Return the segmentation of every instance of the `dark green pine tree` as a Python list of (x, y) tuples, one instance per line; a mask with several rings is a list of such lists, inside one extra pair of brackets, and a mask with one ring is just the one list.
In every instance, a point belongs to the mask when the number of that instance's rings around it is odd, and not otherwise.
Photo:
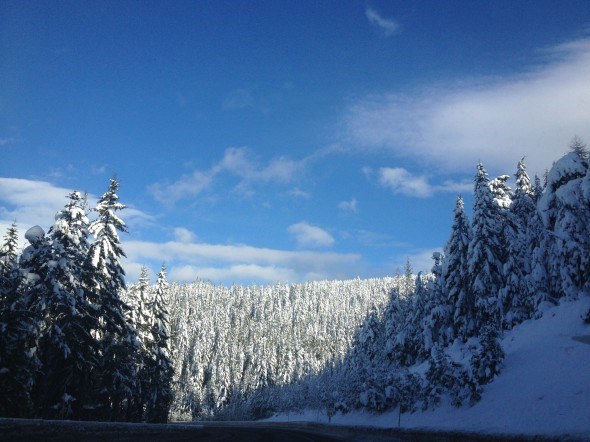
[(88, 239), (88, 220), (86, 214), (86, 197), (75, 191), (68, 195), (69, 200), (64, 209), (56, 214), (55, 221), (49, 232), (51, 243), (51, 253), (46, 272), (43, 276), (46, 288), (46, 297), (43, 301), (43, 316), (42, 333), (39, 344), (39, 355), (42, 365), (42, 373), (36, 383), (36, 401), (41, 416), (48, 418), (57, 418), (80, 419), (85, 418), (86, 410), (95, 407), (93, 390), (94, 380), (98, 372), (99, 344), (92, 332), (98, 328), (98, 316), (95, 307), (89, 302), (84, 289), (84, 262), (89, 248)]
[(89, 286), (91, 296), (99, 311), (99, 328), (97, 332), (101, 347), (100, 364), (98, 376), (101, 411), (97, 418), (114, 421), (128, 419), (130, 403), (138, 394), (137, 369), (137, 357), (139, 344), (134, 330), (126, 319), (125, 313), (128, 307), (121, 299), (121, 295), (125, 288), (125, 273), (120, 263), (120, 259), (125, 256), (120, 243), (118, 232), (127, 232), (126, 226), (116, 213), (126, 207), (119, 202), (117, 191), (120, 183), (114, 178), (110, 180), (109, 190), (100, 198), (95, 209), (98, 215), (97, 219), (90, 224), (89, 230), (95, 241), (91, 244), (88, 256), (87, 267), (90, 271)]
[(475, 328), (475, 301), (469, 285), (468, 270), (468, 250), (472, 237), (472, 230), (464, 210), (463, 198), (459, 196), (456, 203), (451, 235), (444, 248), (444, 256), (442, 264), (442, 278), (447, 298), (450, 305), (453, 328), (453, 337), (466, 341), (468, 337), (473, 335)]
[(34, 381), (40, 366), (36, 352), (39, 329), (38, 319), (31, 307), (31, 297), (22, 284), (23, 277), (18, 266), (18, 233), (15, 223), (7, 230), (4, 243), (0, 251), (0, 392), (0, 416), (9, 417), (34, 417), (34, 406), (32, 396)]
[(166, 269), (163, 265), (154, 288), (154, 294), (148, 307), (151, 317), (151, 330), (149, 371), (149, 381), (146, 409), (146, 418), (148, 422), (159, 423), (167, 423), (169, 410), (173, 399), (172, 384), (173, 369), (170, 354), (169, 318), (167, 296)]
[(498, 293), (503, 284), (503, 264), (501, 258), (503, 254), (502, 245), (500, 240), (502, 229), (500, 222), (501, 218), (498, 213), (498, 208), (488, 184), (488, 176), (482, 164), (478, 162), (475, 180), (474, 203), (472, 227), (473, 236), (468, 249), (468, 273), (470, 280), (469, 288), (475, 303), (475, 332), (478, 333), (486, 324), (499, 329), (502, 322), (502, 308)]

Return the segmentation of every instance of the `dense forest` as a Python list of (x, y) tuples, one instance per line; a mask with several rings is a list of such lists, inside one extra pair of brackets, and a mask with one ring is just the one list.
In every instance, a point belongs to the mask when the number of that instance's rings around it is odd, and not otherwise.
[[(20, 252), (16, 225), (8, 229), (0, 253), (0, 389), (5, 393), (0, 399), (0, 416), (163, 422), (171, 419), (255, 419), (277, 412), (313, 408), (331, 415), (362, 408), (379, 412), (399, 406), (400, 412), (436, 407), (444, 399), (456, 406), (472, 404), (481, 399), (482, 387), (500, 373), (504, 354), (499, 341), (503, 332), (524, 321), (541, 316), (547, 305), (590, 295), (590, 173), (588, 149), (575, 137), (570, 152), (554, 163), (543, 178), (529, 179), (523, 158), (517, 165), (514, 190), (508, 186), (509, 175), (490, 179), (482, 163), (477, 164), (471, 220), (467, 217), (461, 196), (456, 202), (451, 233), (442, 253), (434, 252), (431, 273), (414, 275), (408, 262), (405, 274), (377, 279), (227, 287), (204, 281), (168, 285), (164, 266), (152, 286), (145, 268), (138, 282), (127, 286), (120, 260), (124, 255), (118, 236), (127, 229), (116, 213), (124, 209), (117, 196), (118, 182), (114, 179), (94, 209), (91, 223), (83, 194), (72, 192), (48, 233), (35, 226), (26, 232), (30, 245)], [(590, 322), (590, 310), (582, 320)]]

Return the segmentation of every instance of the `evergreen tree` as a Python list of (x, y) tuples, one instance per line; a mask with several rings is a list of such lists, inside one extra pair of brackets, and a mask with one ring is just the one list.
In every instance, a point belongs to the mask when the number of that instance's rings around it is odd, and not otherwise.
[(502, 277), (502, 245), (499, 238), (502, 231), (498, 209), (498, 205), (494, 202), (493, 195), (488, 185), (488, 176), (482, 164), (478, 163), (475, 181), (473, 220), (472, 224), (473, 236), (468, 249), (468, 266), (470, 281), (470, 290), (474, 297), (475, 303), (475, 330), (480, 330), (484, 325), (488, 325), (499, 328), (501, 324), (502, 314), (502, 308), (498, 293), (503, 284)]
[(0, 251), (0, 392), (0, 415), (7, 417), (32, 417), (34, 413), (32, 390), (37, 372), (39, 368), (39, 361), (36, 354), (38, 333), (38, 319), (31, 309), (31, 298), (28, 293), (21, 292), (22, 277), (18, 265), (18, 233), (15, 223), (7, 231), (3, 245)]
[(167, 296), (166, 267), (163, 265), (155, 285), (153, 297), (148, 305), (152, 322), (151, 331), (149, 371), (148, 371), (150, 380), (147, 400), (146, 417), (149, 422), (160, 423), (167, 423), (170, 406), (172, 402), (172, 383), (173, 369), (170, 354), (169, 318)]
[(126, 300), (129, 306), (126, 317), (136, 332), (140, 344), (137, 357), (138, 362), (137, 373), (138, 389), (130, 407), (130, 420), (142, 420), (145, 412), (145, 408), (148, 398), (150, 383), (150, 374), (149, 376), (152, 341), (151, 331), (152, 323), (149, 308), (151, 301), (150, 287), (147, 267), (142, 266), (139, 279), (137, 283), (129, 288)]
[(88, 250), (87, 232), (88, 222), (85, 211), (86, 201), (78, 191), (69, 194), (69, 201), (63, 210), (57, 213), (54, 226), (48, 232), (51, 243), (49, 260), (42, 278), (46, 289), (43, 293), (45, 297), (42, 301), (42, 314), (43, 320), (39, 352), (43, 373), (37, 383), (37, 404), (42, 416), (50, 418), (82, 418), (85, 410), (94, 407), (92, 389), (94, 377), (97, 373), (98, 359), (98, 343), (92, 334), (99, 324), (95, 308), (88, 302), (83, 285), (83, 263)]
[(429, 293), (429, 304), (426, 309), (426, 315), (423, 321), (423, 327), (424, 347), (426, 352), (430, 352), (433, 346), (438, 344), (444, 347), (452, 340), (453, 334), (451, 319), (451, 308), (445, 295), (442, 278), (442, 254), (434, 251), (433, 256), (434, 264), (432, 268), (432, 279), (427, 283), (426, 288)]
[(505, 283), (500, 293), (505, 314), (505, 325), (509, 327), (532, 317), (535, 306), (534, 295), (528, 282), (528, 276), (531, 272), (531, 265), (534, 249), (537, 244), (536, 235), (537, 230), (534, 224), (539, 222), (534, 201), (534, 190), (527, 173), (523, 158), (519, 161), (516, 176), (516, 182), (517, 186), (506, 224), (510, 227), (507, 243), (508, 254), (503, 269)]
[(584, 195), (584, 186), (585, 178), (588, 172), (588, 163), (585, 159), (585, 155), (578, 152), (573, 151), (556, 162), (548, 174), (547, 188), (539, 202), (539, 211), (542, 215), (545, 227), (550, 233), (547, 253), (551, 256), (548, 266), (550, 274), (550, 279), (553, 283), (552, 292), (556, 297), (567, 295), (575, 298), (579, 292), (590, 289), (590, 231), (590, 206)]
[(500, 334), (498, 328), (489, 324), (485, 324), (481, 330), (479, 339), (480, 343), (479, 349), (472, 359), (471, 363), (474, 377), (480, 385), (490, 383), (499, 372), (505, 355), (500, 343)]
[(587, 146), (580, 137), (574, 136), (570, 143), (569, 148), (573, 152), (579, 157), (581, 161), (588, 163), (590, 159), (590, 154), (588, 150)]
[(18, 298), (19, 310), (27, 310), (28, 314), (26, 326), (21, 328), (28, 336), (28, 348), (34, 353), (34, 360), (30, 361), (35, 370), (30, 370), (31, 397), (35, 407), (34, 415), (43, 415), (46, 411), (42, 394), (37, 387), (36, 382), (41, 373), (40, 349), (43, 345), (43, 337), (50, 333), (50, 311), (47, 304), (52, 299), (54, 286), (48, 275), (50, 268), (57, 264), (52, 259), (52, 251), (50, 243), (43, 229), (38, 226), (34, 226), (25, 232), (25, 237), (30, 244), (23, 252), (20, 257), (19, 266), (22, 275)]
[(396, 338), (396, 342), (394, 348), (394, 359), (404, 366), (410, 366), (419, 361), (423, 360), (427, 355), (424, 344), (423, 329), (423, 322), (429, 311), (428, 309), (431, 305), (429, 298), (430, 294), (420, 272), (415, 279), (415, 287), (411, 296), (405, 300), (405, 317)]
[(94, 236), (94, 241), (90, 247), (87, 265), (91, 270), (91, 275), (89, 287), (93, 296), (93, 301), (99, 306), (100, 324), (98, 335), (101, 345), (101, 365), (99, 371), (100, 398), (102, 411), (99, 417), (109, 420), (120, 420), (125, 418), (125, 411), (129, 412), (130, 401), (138, 395), (137, 372), (136, 368), (138, 343), (135, 332), (126, 319), (125, 312), (129, 307), (120, 299), (125, 287), (124, 271), (119, 260), (125, 256), (120, 244), (118, 232), (127, 232), (126, 226), (116, 213), (126, 207), (119, 202), (117, 191), (120, 183), (114, 178), (110, 180), (109, 190), (100, 198), (95, 209), (98, 215), (97, 219), (90, 224), (89, 230)]
[(453, 337), (459, 337), (464, 341), (473, 334), (475, 327), (475, 301), (469, 285), (468, 270), (468, 248), (472, 238), (471, 227), (464, 211), (463, 198), (459, 196), (456, 203), (451, 235), (444, 248), (444, 257), (442, 265), (442, 278), (448, 301), (452, 310)]

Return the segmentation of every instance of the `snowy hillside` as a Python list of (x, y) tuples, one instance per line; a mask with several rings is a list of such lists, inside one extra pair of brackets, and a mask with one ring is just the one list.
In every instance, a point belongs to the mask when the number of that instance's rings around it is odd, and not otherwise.
[[(590, 297), (572, 302), (564, 301), (561, 305), (547, 309), (539, 320), (528, 320), (506, 333), (502, 341), (506, 354), (501, 374), (490, 384), (484, 387), (482, 400), (473, 406), (452, 407), (447, 401), (435, 410), (401, 415), (401, 428), (416, 428), (519, 434), (569, 435), (578, 438), (590, 438), (590, 326), (582, 321), (581, 316), (590, 306)], [(340, 425), (362, 425), (384, 427), (397, 427), (398, 409), (378, 415), (365, 412), (355, 412), (343, 415), (338, 414), (332, 418), (332, 423)], [(300, 414), (276, 415), (271, 421), (298, 420), (327, 421), (327, 416), (314, 411)]]

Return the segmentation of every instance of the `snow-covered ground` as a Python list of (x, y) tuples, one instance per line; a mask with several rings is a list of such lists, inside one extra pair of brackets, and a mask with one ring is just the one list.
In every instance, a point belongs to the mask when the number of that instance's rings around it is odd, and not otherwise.
[[(506, 355), (502, 372), (493, 382), (484, 388), (482, 400), (474, 406), (457, 408), (445, 403), (433, 411), (419, 412), (401, 415), (401, 428), (426, 429), (504, 434), (516, 434), (562, 436), (568, 435), (577, 438), (590, 440), (590, 325), (584, 323), (580, 316), (590, 308), (590, 296), (584, 296), (581, 300), (570, 302), (564, 301), (560, 306), (548, 308), (541, 319), (527, 321), (504, 335), (503, 345)], [(356, 412), (333, 416), (331, 423), (339, 425), (386, 427), (398, 427), (398, 411), (394, 411), (378, 415), (365, 412)], [(281, 414), (274, 417), (268, 421), (310, 421), (327, 423), (327, 416), (314, 410), (299, 414)]]

